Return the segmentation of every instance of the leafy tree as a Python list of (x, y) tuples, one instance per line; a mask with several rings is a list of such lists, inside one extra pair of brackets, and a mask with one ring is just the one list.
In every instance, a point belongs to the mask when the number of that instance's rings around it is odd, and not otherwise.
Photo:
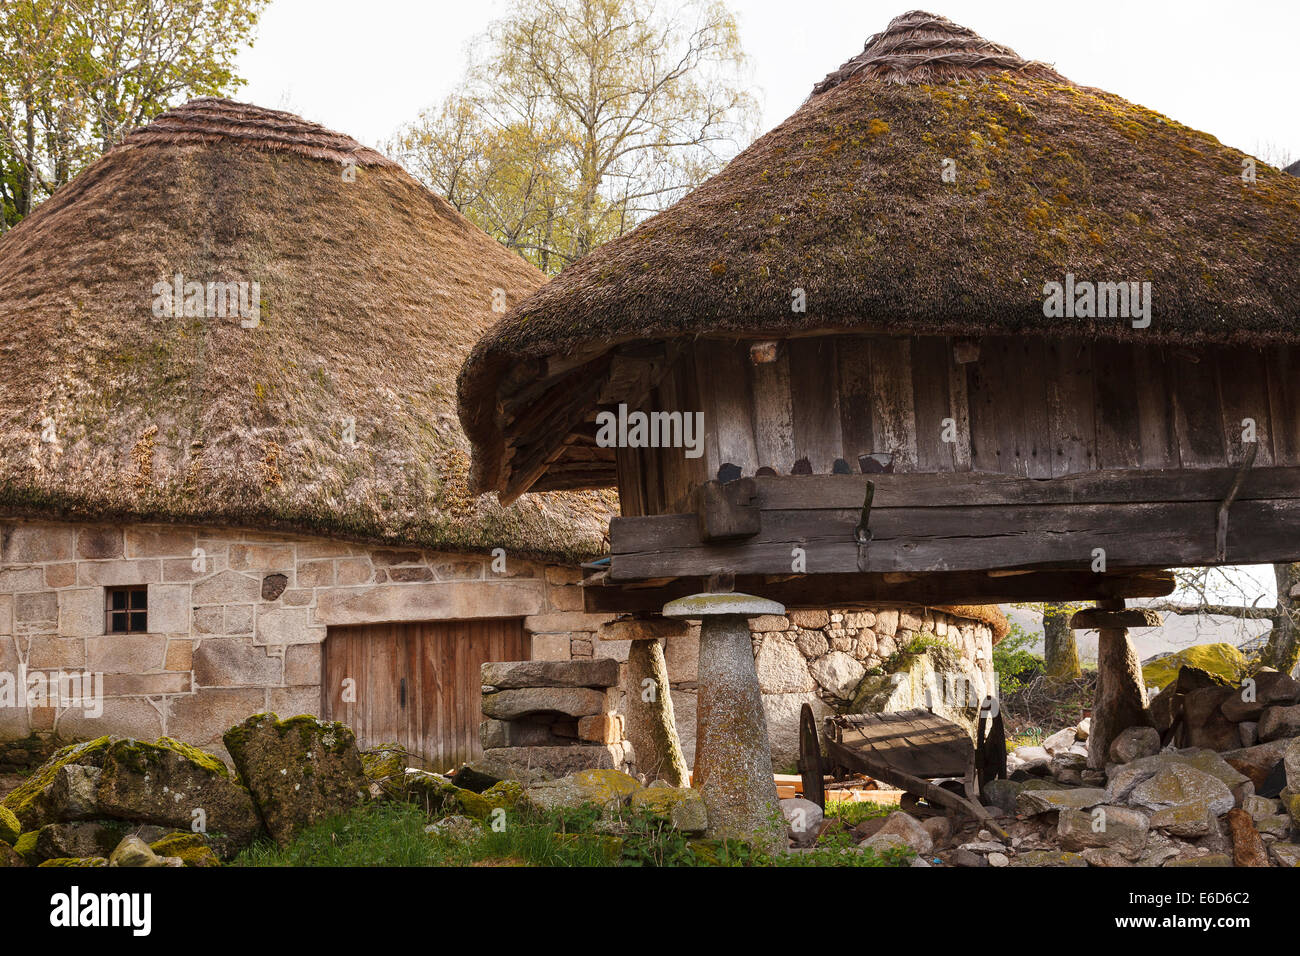
[(745, 84), (745, 63), (732, 14), (720, 0), (680, 0), (670, 9), (642, 0), (519, 0), (472, 46), (471, 65), (459, 89), (398, 132), (388, 147), (419, 177), (477, 224), (545, 270), (556, 271), (619, 235), (712, 175), (752, 137), (757, 107)]
[(243, 83), (233, 72), (236, 52), (252, 42), (254, 28), (267, 0), (6, 0), (0, 7), (0, 229), (13, 225), (126, 134), (174, 104), (197, 95), (228, 95)]

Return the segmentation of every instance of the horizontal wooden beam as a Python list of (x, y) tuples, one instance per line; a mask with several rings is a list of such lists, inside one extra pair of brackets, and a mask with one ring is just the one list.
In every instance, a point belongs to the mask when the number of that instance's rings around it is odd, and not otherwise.
[[(953, 604), (987, 604), (1040, 601), (1091, 601), (1114, 598), (1153, 598), (1170, 594), (1176, 585), (1172, 574), (1157, 568), (1100, 575), (1084, 571), (1037, 571), (1009, 577), (977, 572), (912, 575), (850, 574), (787, 576), (739, 575), (735, 580), (735, 589), (777, 601), (789, 608), (849, 608), (883, 604), (913, 604), (925, 606)], [(604, 578), (590, 578), (583, 587), (585, 609), (592, 613), (658, 613), (668, 601), (706, 590), (705, 578), (688, 577), (643, 587), (642, 583), (623, 584)]]
[(1074, 478), (1038, 480), (967, 474), (873, 475), (874, 496), (869, 518), (870, 539), (860, 544), (857, 535), (868, 478), (864, 476), (817, 476), (753, 479), (760, 511), (760, 531), (742, 541), (706, 541), (695, 513), (621, 518), (611, 520), (611, 581), (706, 575), (722, 571), (744, 574), (926, 573), (1026, 569), (1090, 570), (1103, 551), (1106, 569), (1300, 561), (1300, 468), (1270, 468), (1249, 473), (1232, 508), (1226, 555), (1216, 545), (1217, 509), (1236, 476), (1236, 470), (1095, 473)]

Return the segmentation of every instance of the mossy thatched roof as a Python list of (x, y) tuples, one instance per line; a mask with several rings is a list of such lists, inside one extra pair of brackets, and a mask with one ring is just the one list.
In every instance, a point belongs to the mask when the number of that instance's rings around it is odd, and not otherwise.
[[(1254, 183), (1242, 177), (1244, 155), (1210, 136), (1109, 93), (1076, 85), (1055, 72), (935, 15), (914, 11), (900, 17), (818, 86), (798, 111), (739, 155), (726, 169), (667, 210), (577, 263), (515, 309), (477, 345), (460, 378), (461, 416), (475, 447), (475, 486), (502, 490), (512, 482), (504, 442), (515, 438), (496, 410), (533, 381), (518, 371), (532, 361), (543, 375), (547, 359), (633, 341), (747, 336), (770, 337), (839, 331), (948, 335), (992, 333), (1128, 338), (1141, 341), (1300, 342), (1300, 181), (1260, 163)], [(1135, 330), (1126, 318), (1044, 318), (1044, 284), (1064, 281), (1066, 274), (1097, 282), (1151, 281), (1152, 326)], [(806, 313), (792, 310), (795, 289), (806, 292)]]
[[(611, 499), (590, 493), (545, 495), (509, 508), (469, 494), (467, 442), (455, 417), (454, 377), (460, 362), (494, 319), (494, 294), (514, 304), (544, 283), (542, 274), (484, 234), (386, 158), (338, 134), (289, 114), (215, 99), (200, 98), (133, 133), (0, 240), (0, 515), (94, 520), (140, 520), (234, 525), (462, 550), (504, 547), (516, 554), (574, 557), (600, 552)], [(260, 284), (260, 315), (207, 305), (206, 284), (227, 282)], [(155, 285), (178, 276), (204, 285), (203, 314), (173, 317)]]

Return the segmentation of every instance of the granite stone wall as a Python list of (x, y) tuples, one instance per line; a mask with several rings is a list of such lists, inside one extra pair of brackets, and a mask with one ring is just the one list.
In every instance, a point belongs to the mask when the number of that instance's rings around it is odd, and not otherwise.
[[(321, 705), (322, 644), (331, 625), (483, 618), (523, 618), (535, 659), (554, 660), (593, 656), (594, 634), (606, 616), (583, 614), (579, 570), (506, 557), (504, 570), (494, 570), (492, 556), (443, 553), (211, 528), (0, 521), (0, 740), (22, 740), (34, 732), (74, 739), (114, 732), (151, 740), (165, 734), (221, 753), (220, 733), (256, 712), (317, 713)], [(105, 587), (147, 585), (149, 629), (143, 634), (105, 634)]]

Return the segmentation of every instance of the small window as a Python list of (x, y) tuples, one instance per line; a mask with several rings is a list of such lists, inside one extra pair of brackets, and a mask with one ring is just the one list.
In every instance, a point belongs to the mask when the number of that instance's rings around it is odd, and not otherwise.
[(148, 631), (147, 599), (148, 595), (147, 586), (110, 587), (106, 589), (106, 632), (112, 634), (121, 634), (144, 633)]

